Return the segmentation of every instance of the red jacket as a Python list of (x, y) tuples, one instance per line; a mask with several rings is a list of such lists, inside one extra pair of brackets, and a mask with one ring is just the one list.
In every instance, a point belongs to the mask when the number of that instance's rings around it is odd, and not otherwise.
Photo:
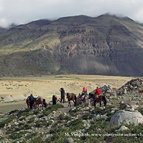
[(102, 93), (101, 89), (99, 88), (98, 87), (95, 91), (95, 96), (100, 96)]

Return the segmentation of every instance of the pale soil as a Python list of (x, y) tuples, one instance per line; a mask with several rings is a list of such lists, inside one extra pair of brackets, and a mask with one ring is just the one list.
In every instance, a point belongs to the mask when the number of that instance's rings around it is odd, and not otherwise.
[(4, 103), (0, 103), (0, 114), (1, 114), (12, 111), (13, 110), (26, 108), (26, 105), (24, 101), (17, 101), (19, 102), (14, 102)]
[[(132, 77), (128, 77), (108, 76), (88, 75), (58, 75), (54, 76), (50, 76), (32, 77), (26, 77), (6, 78), (1, 78), (0, 81), (0, 100), (4, 99), (0, 103), (0, 112), (6, 112), (15, 109), (25, 107), (25, 101), (26, 97), (30, 95), (31, 93), (35, 96), (41, 96), (49, 101), (51, 100), (51, 96), (54, 94), (60, 97), (60, 93), (59, 90), (62, 86), (64, 88), (66, 92), (72, 92), (77, 94), (81, 93), (83, 86), (87, 86), (89, 92), (93, 90), (98, 86), (101, 86), (105, 84), (111, 85), (111, 87), (118, 88), (128, 81), (132, 79)], [(6, 102), (11, 102), (9, 103), (3, 103), (3, 101)], [(13, 101), (17, 101), (18, 102), (13, 102)]]

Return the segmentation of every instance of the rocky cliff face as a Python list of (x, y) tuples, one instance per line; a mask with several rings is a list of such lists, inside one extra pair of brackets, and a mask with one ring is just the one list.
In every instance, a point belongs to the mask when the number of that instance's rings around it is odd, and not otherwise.
[(85, 16), (65, 17), (54, 21), (42, 20), (32, 22), (25, 25), (21, 25), (11, 28), (5, 32), (0, 33), (0, 49), (1, 53), (0, 60), (0, 75), (31, 75), (58, 73), (70, 73), (93, 74), (122, 75), (134, 75), (143, 76), (143, 67), (142, 69), (143, 62), (143, 26), (139, 24), (128, 18), (121, 18), (114, 16), (107, 15), (103, 15), (96, 18), (93, 18)]

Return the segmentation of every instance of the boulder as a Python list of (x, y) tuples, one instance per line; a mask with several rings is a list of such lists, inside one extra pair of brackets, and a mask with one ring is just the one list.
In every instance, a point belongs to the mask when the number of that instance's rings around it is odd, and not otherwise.
[(74, 142), (73, 138), (69, 137), (70, 138), (65, 138), (64, 141), (64, 143), (74, 143)]
[(110, 127), (120, 127), (122, 125), (131, 124), (138, 125), (140, 122), (142, 125), (143, 121), (143, 116), (140, 112), (136, 111), (130, 111), (120, 110), (116, 112), (111, 118), (110, 123)]

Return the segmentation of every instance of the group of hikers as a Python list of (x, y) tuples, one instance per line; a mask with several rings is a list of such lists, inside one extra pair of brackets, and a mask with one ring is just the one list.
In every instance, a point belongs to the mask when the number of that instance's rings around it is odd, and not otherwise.
[[(78, 103), (83, 103), (87, 101), (87, 100), (91, 103), (92, 100), (92, 104), (96, 107), (96, 105), (97, 101), (100, 105), (101, 107), (101, 103), (102, 101), (105, 107), (107, 103), (107, 101), (106, 94), (109, 88), (108, 86), (104, 85), (104, 86), (99, 88), (98, 86), (94, 91), (93, 91), (89, 93), (88, 94), (87, 88), (85, 85), (83, 88), (81, 94), (80, 93), (77, 97), (74, 93), (66, 93), (64, 89), (65, 88), (60, 88), (60, 100), (59, 100), (58, 99), (56, 95), (53, 95), (52, 98), (52, 105), (58, 104), (57, 103), (58, 101), (60, 101), (60, 102), (64, 104), (66, 100), (65, 101), (66, 97), (70, 106), (71, 106), (71, 101), (73, 101), (75, 107)], [(36, 108), (36, 105), (41, 105), (43, 107), (47, 107), (48, 103), (47, 105), (46, 100), (40, 97), (35, 98), (32, 94), (26, 99), (27, 106), (31, 109)]]

